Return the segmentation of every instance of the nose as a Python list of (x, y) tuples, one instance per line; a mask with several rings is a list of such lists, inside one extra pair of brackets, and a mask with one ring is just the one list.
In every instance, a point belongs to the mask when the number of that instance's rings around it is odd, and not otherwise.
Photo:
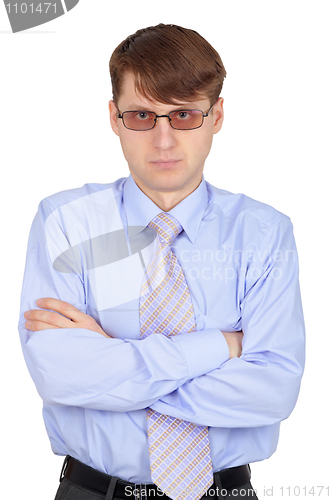
[(153, 143), (156, 148), (163, 150), (167, 150), (175, 146), (176, 144), (175, 132), (178, 132), (172, 128), (169, 121), (169, 117), (158, 117), (155, 127), (151, 130), (154, 135)]

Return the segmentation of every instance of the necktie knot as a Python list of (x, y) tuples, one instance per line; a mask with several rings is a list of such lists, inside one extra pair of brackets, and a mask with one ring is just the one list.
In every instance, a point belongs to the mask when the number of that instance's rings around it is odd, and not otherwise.
[(148, 225), (157, 231), (160, 239), (170, 245), (177, 235), (183, 230), (182, 226), (177, 219), (172, 216), (172, 215), (168, 213), (162, 212), (155, 217)]

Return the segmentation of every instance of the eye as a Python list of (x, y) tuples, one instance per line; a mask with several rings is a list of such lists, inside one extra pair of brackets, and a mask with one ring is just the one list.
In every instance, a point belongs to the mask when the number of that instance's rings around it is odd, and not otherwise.
[(186, 120), (190, 119), (192, 115), (190, 111), (179, 111), (175, 116), (176, 119), (182, 120)]
[(135, 118), (141, 121), (149, 119), (151, 119), (151, 117), (149, 113), (144, 111), (142, 111), (137, 113)]

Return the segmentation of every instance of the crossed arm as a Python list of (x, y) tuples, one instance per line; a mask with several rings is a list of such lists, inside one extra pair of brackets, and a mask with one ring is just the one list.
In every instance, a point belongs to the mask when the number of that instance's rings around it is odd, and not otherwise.
[[(94, 318), (80, 311), (74, 306), (58, 299), (50, 298), (42, 298), (37, 300), (37, 306), (42, 309), (33, 309), (25, 312), (24, 316), (26, 320), (25, 327), (31, 331), (38, 331), (50, 329), (65, 328), (82, 328), (96, 332), (105, 337), (110, 338), (97, 323)], [(242, 346), (243, 332), (222, 332), (228, 345), (229, 351), (229, 358), (240, 357), (242, 350)]]
[[(54, 269), (45, 234), (45, 213), (35, 219), (30, 236), (21, 304), (21, 314), (19, 326), (24, 356), (30, 373), (43, 400), (50, 405), (66, 405), (117, 412), (130, 411), (151, 407), (159, 412), (199, 424), (227, 428), (271, 425), (288, 417), (297, 399), (304, 363), (304, 329), (298, 284), (297, 265), (290, 259), (272, 261), (262, 275), (247, 292), (241, 303), (242, 332), (225, 333), (215, 328), (167, 338), (162, 335), (150, 335), (144, 340), (112, 338), (112, 331), (107, 334), (93, 318), (87, 314), (85, 290), (82, 275), (75, 273), (60, 273)], [(293, 250), (292, 226), (285, 222), (272, 237), (270, 248)], [(55, 253), (66, 247), (62, 230), (57, 231), (59, 220), (55, 218), (51, 225), (52, 233), (48, 240)], [(271, 270), (280, 271), (281, 279), (277, 279)], [(38, 310), (35, 306), (37, 297), (45, 297), (37, 301)]]

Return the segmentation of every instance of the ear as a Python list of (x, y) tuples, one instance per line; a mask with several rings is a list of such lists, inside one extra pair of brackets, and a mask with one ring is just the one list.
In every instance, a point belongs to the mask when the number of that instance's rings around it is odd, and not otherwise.
[(114, 102), (115, 101), (110, 100), (109, 102), (109, 106), (110, 122), (112, 129), (117, 136), (119, 136), (118, 123), (118, 110)]
[(215, 134), (220, 131), (221, 128), (223, 123), (224, 117), (224, 110), (223, 106), (224, 100), (221, 96), (214, 105), (213, 110), (213, 120), (214, 118), (213, 133)]

